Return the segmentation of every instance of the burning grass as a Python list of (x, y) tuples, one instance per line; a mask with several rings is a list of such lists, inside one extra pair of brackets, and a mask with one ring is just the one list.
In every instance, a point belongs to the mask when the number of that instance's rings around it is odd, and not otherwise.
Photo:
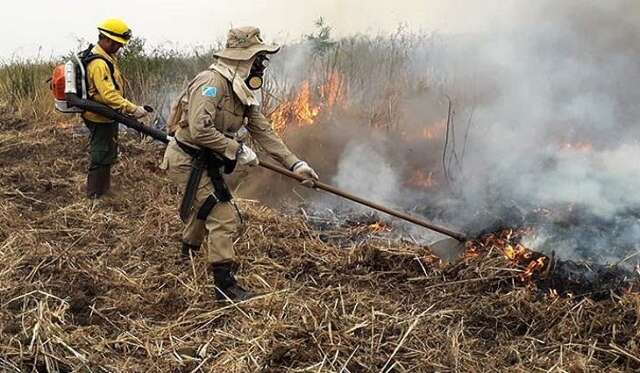
[[(345, 238), (337, 245), (303, 216), (287, 216), (250, 201), (241, 201), (248, 225), (237, 243), (241, 280), (264, 295), (241, 304), (222, 306), (214, 303), (201, 258), (185, 264), (178, 260), (179, 223), (176, 214), (176, 192), (156, 167), (163, 149), (127, 136), (114, 177), (117, 187), (113, 196), (96, 203), (83, 199), (86, 139), (69, 127), (16, 119), (1, 115), (0, 162), (3, 171), (0, 178), (0, 327), (0, 365), (4, 371), (73, 371), (315, 371), (503, 371), (509, 368), (518, 371), (631, 371), (640, 369), (639, 323), (640, 297), (627, 287), (598, 296), (552, 291), (552, 284), (543, 278), (549, 258), (541, 259), (544, 265), (523, 278), (531, 264), (541, 258), (519, 246), (518, 232), (499, 232), (468, 243), (466, 259), (445, 267), (424, 247), (376, 237), (388, 225), (371, 219), (333, 229), (331, 235)], [(348, 240), (358, 233), (367, 239)]]
[(302, 127), (314, 124), (318, 116), (322, 114), (326, 116), (332, 114), (336, 106), (339, 105), (343, 107), (347, 105), (343, 75), (336, 71), (334, 71), (326, 78), (325, 82), (312, 89), (311, 80), (306, 80), (301, 82), (299, 88), (290, 100), (284, 100), (277, 105), (269, 115), (275, 129), (278, 133), (282, 134), (293, 126)]

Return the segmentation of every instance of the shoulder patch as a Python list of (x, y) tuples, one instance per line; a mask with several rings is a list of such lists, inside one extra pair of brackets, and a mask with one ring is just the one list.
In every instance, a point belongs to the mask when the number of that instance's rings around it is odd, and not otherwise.
[(206, 97), (216, 97), (217, 93), (217, 87), (211, 86), (204, 86), (202, 89), (202, 95)]

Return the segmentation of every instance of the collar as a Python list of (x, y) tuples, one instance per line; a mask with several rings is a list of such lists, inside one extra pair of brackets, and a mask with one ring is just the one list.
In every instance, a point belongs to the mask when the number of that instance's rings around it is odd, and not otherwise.
[(217, 61), (208, 68), (218, 72), (227, 80), (232, 83), (233, 89), (234, 92), (244, 105), (251, 106), (258, 106), (259, 102), (258, 101), (252, 90), (249, 89), (245, 83), (244, 80), (237, 76), (236, 71), (231, 67), (221, 61)]
[(111, 63), (116, 64), (117, 62), (116, 57), (113, 55), (108, 54), (99, 44), (97, 44), (92, 48), (92, 53), (97, 54), (105, 58), (111, 62)]

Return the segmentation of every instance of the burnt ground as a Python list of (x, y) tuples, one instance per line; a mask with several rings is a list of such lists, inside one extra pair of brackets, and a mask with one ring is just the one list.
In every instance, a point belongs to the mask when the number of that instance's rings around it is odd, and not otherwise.
[(637, 371), (640, 367), (640, 296), (632, 288), (581, 296), (553, 291), (559, 284), (521, 279), (524, 268), (505, 258), (498, 248), (488, 245), (478, 254), (452, 265), (443, 265), (423, 247), (370, 236), (357, 224), (328, 232), (315, 230), (303, 216), (288, 216), (249, 200), (239, 201), (248, 225), (238, 241), (239, 279), (264, 295), (242, 304), (227, 306), (214, 303), (201, 257), (187, 263), (178, 260), (179, 220), (176, 213), (177, 193), (157, 167), (164, 149), (131, 136), (124, 136), (120, 162), (115, 169), (113, 195), (95, 203), (82, 197), (86, 164), (86, 138), (69, 127), (63, 128), (52, 122), (38, 122), (0, 114), (0, 367), (6, 371), (153, 371), (173, 372), (388, 371)]

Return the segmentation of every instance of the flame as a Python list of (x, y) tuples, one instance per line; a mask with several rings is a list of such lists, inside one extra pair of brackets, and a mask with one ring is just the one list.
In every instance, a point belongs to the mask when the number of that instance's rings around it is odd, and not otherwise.
[(428, 172), (428, 173), (421, 169), (417, 169), (414, 173), (408, 180), (408, 184), (411, 186), (423, 189), (427, 189), (432, 187), (436, 185), (433, 179), (433, 172)]
[[(314, 124), (321, 112), (331, 112), (337, 106), (346, 106), (344, 76), (340, 73), (336, 71), (330, 73), (325, 82), (316, 89), (312, 89), (312, 83), (308, 80), (303, 81), (292, 99), (281, 102), (275, 109), (270, 116), (275, 132), (282, 133), (291, 126), (302, 127)], [(314, 102), (314, 98), (319, 98), (319, 102)]]
[(369, 230), (375, 233), (378, 233), (387, 231), (391, 231), (391, 227), (385, 223), (381, 222), (377, 222), (367, 226)]
[(299, 91), (291, 101), (285, 101), (278, 105), (271, 115), (271, 119), (274, 129), (279, 133), (283, 132), (286, 127), (289, 123), (295, 123), (299, 126), (308, 125), (312, 124), (320, 111), (320, 106), (311, 104), (311, 93), (310, 82), (307, 80), (302, 83)]
[(526, 267), (520, 275), (520, 279), (523, 281), (529, 281), (535, 273), (540, 272), (545, 268), (545, 257), (541, 256), (536, 259), (533, 259), (533, 252), (519, 243), (515, 247), (508, 243), (502, 250), (506, 258), (517, 264), (526, 265)]
[(310, 102), (311, 91), (310, 90), (310, 85), (308, 81), (305, 81), (298, 95), (294, 101), (292, 107), (294, 110), (295, 117), (300, 123), (307, 124), (312, 124), (314, 121), (320, 110), (319, 106), (312, 105)]
[(512, 260), (514, 260), (516, 256), (516, 253), (514, 249), (511, 245), (507, 245), (503, 250), (504, 253), (506, 258)]
[(526, 248), (519, 243), (515, 248), (509, 244), (503, 249), (504, 256), (508, 259), (518, 262), (531, 258), (531, 252)]
[(532, 234), (535, 230), (532, 228), (519, 228), (515, 230), (510, 229), (485, 236), (478, 241), (471, 242), (466, 245), (464, 257), (469, 258), (477, 257), (482, 254), (495, 249), (499, 250), (510, 263), (521, 270), (519, 277), (522, 282), (531, 282), (536, 274), (540, 274), (544, 275), (547, 265), (547, 257), (531, 250), (519, 242), (521, 238)]
[(534, 273), (542, 271), (542, 270), (545, 266), (545, 257), (539, 257), (539, 258), (530, 262), (529, 263), (524, 271), (520, 276), (521, 280), (524, 281), (531, 279), (534, 274)]
[(336, 71), (332, 71), (329, 75), (327, 82), (320, 87), (320, 94), (326, 109), (332, 110), (336, 104), (336, 103), (340, 103), (344, 105), (346, 102), (345, 97), (346, 93), (344, 89), (344, 76)]

